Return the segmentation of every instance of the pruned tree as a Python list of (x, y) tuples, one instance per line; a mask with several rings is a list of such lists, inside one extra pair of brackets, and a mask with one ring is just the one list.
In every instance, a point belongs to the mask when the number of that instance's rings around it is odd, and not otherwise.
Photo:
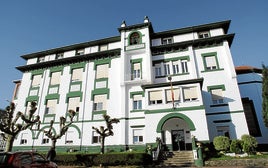
[[(40, 126), (40, 119), (39, 115), (36, 115), (35, 117), (34, 112), (35, 113), (37, 108), (36, 106), (36, 102), (31, 102), (30, 107), (30, 111), (29, 109), (28, 115), (26, 115), (19, 111), (14, 117), (15, 107), (15, 105), (12, 101), (9, 106), (7, 106), (5, 110), (2, 114), (0, 118), (0, 131), (1, 131), (5, 134), (2, 134), (3, 137), (6, 141), (6, 146), (5, 151), (12, 151), (14, 141), (16, 137), (20, 132), (29, 128), (30, 130), (36, 123), (37, 127), (37, 130), (39, 130)], [(23, 122), (21, 123), (17, 123), (19, 119), (20, 118), (21, 118)]]
[(105, 143), (105, 138), (109, 136), (113, 136), (114, 135), (113, 131), (113, 127), (112, 124), (120, 122), (118, 121), (120, 120), (115, 118), (111, 119), (110, 120), (110, 116), (105, 114), (104, 113), (103, 117), (106, 123), (106, 127), (108, 128), (104, 128), (104, 126), (100, 126), (100, 128), (99, 129), (95, 127), (91, 127), (100, 135), (101, 147), (101, 152), (103, 155), (104, 151)]
[(268, 67), (264, 65), (262, 65), (262, 82), (263, 80), (262, 87), (262, 111), (264, 123), (267, 128), (268, 126)]
[(61, 118), (60, 116), (60, 128), (59, 133), (53, 132), (52, 129), (54, 124), (54, 120), (51, 120), (49, 130), (44, 130), (45, 135), (52, 141), (51, 148), (54, 148), (55, 150), (57, 140), (61, 138), (67, 131), (69, 127), (73, 122), (73, 119), (76, 113), (74, 110), (70, 110), (68, 111), (70, 119), (69, 123), (66, 123), (66, 118), (62, 116)]

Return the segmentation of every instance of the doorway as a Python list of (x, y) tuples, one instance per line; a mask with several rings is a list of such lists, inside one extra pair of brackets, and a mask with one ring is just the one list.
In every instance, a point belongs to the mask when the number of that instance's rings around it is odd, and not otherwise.
[(184, 130), (182, 129), (178, 130), (173, 130), (171, 131), (172, 145), (173, 151), (177, 151), (186, 150), (185, 143), (185, 139)]

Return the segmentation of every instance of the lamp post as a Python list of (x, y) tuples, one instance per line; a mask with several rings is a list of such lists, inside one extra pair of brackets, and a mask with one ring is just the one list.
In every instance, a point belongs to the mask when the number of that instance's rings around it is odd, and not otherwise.
[(172, 77), (170, 76), (168, 76), (168, 80), (170, 81), (171, 92), (172, 100), (172, 104), (173, 110), (175, 108), (174, 103), (174, 95), (172, 83)]

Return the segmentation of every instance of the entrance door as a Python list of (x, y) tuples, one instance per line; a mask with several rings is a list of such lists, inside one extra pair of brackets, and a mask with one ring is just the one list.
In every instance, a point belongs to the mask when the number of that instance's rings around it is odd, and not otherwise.
[(185, 141), (184, 130), (172, 130), (172, 143), (173, 151), (184, 150), (185, 150)]

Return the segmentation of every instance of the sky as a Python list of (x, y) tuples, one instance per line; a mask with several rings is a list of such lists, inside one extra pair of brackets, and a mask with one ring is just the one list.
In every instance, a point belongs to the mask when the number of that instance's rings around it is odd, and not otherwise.
[(227, 20), (231, 20), (231, 24), (228, 33), (235, 33), (235, 37), (231, 47), (231, 51), (235, 66), (248, 65), (260, 68), (264, 65), (268, 65), (268, 55), (266, 51), (268, 48), (268, 0), (164, 0), (78, 0), (0, 0), (0, 52), (1, 56), (0, 67), (0, 108), (4, 109), (12, 98), (13, 92), (15, 85), (12, 81), (22, 79), (22, 73), (15, 68), (26, 64), (26, 61), (20, 56), (27, 54), (60, 47), (119, 35), (118, 28), (124, 19), (128, 25), (143, 23), (144, 16), (149, 17), (155, 32), (159, 32), (174, 29), (210, 23)]

